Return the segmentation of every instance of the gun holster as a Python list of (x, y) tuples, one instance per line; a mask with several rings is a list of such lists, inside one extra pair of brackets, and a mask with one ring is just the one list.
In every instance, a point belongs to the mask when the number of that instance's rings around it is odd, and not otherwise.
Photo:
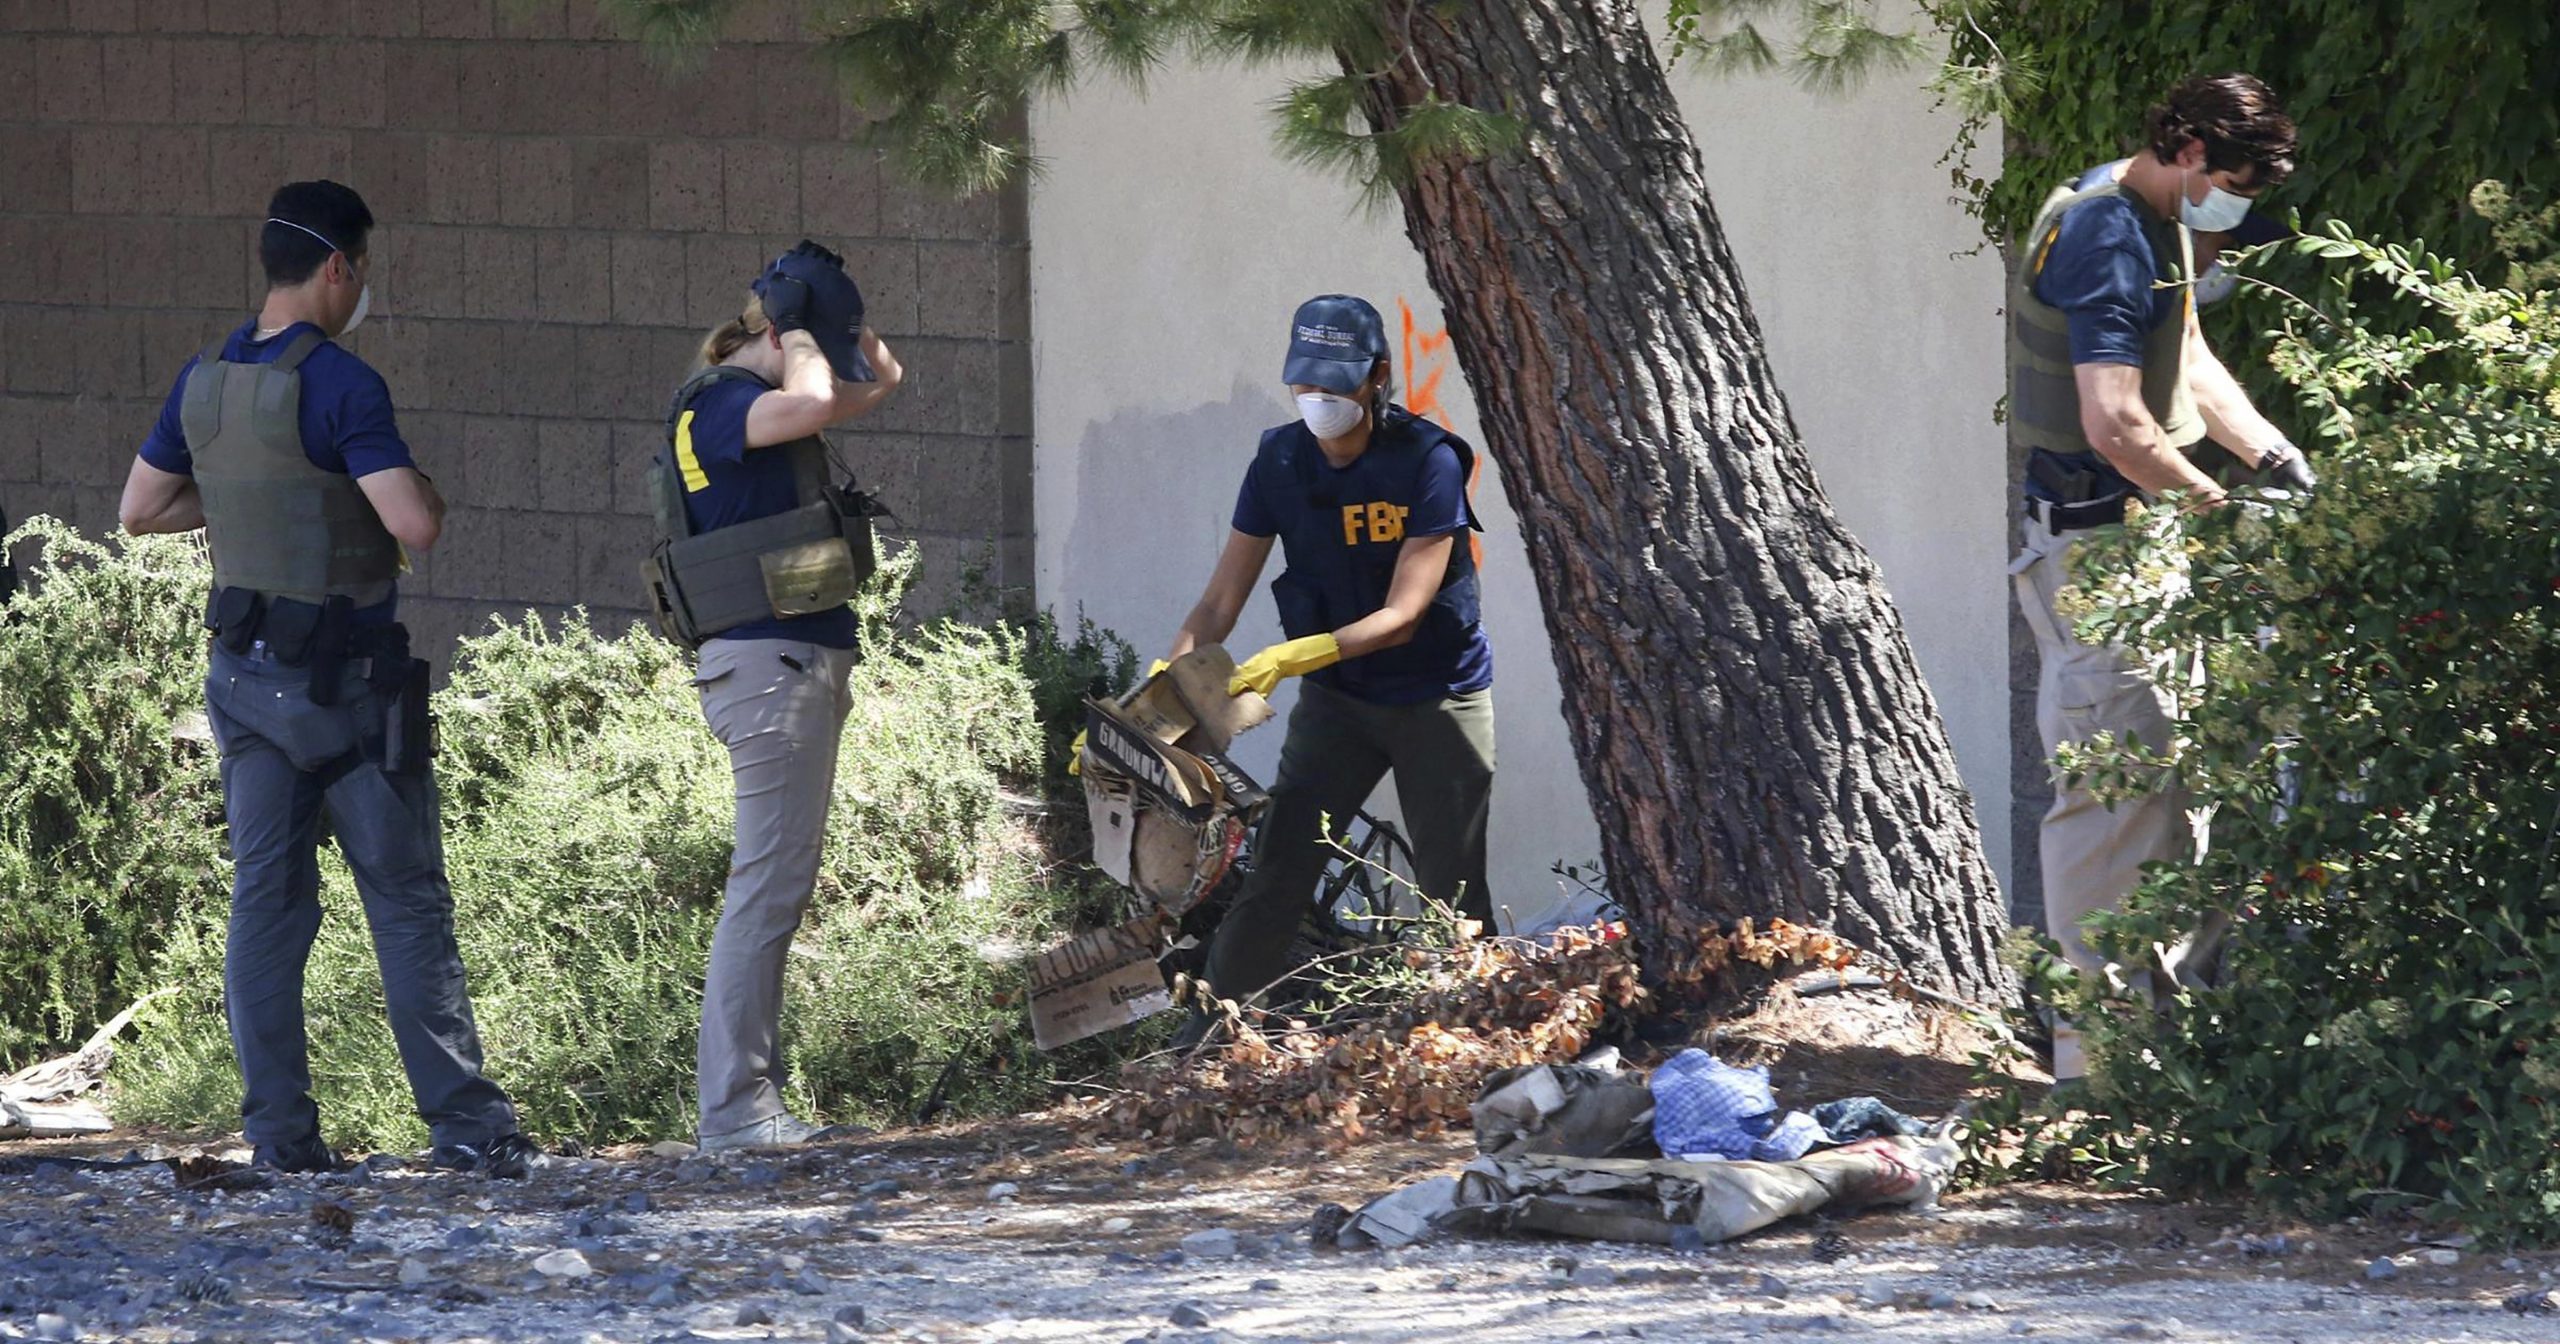
[(430, 664), (422, 658), (399, 659), (400, 666), (387, 677), (376, 675), (384, 713), (384, 743), (382, 767), (385, 773), (397, 776), (423, 775), (434, 758), (434, 727), (430, 707)]
[(2035, 448), (2027, 461), (2023, 486), (2028, 514), (2056, 533), (2122, 522), (2127, 501), (2139, 493), (2130, 481), (2102, 458), (2091, 452), (2065, 454)]

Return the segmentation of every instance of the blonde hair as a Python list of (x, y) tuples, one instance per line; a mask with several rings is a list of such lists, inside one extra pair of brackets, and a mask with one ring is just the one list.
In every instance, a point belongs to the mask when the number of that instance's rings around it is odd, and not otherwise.
[(729, 319), (710, 331), (703, 340), (699, 353), (701, 364), (706, 367), (723, 363), (748, 344), (762, 337), (770, 326), (759, 297), (750, 294), (739, 316)]

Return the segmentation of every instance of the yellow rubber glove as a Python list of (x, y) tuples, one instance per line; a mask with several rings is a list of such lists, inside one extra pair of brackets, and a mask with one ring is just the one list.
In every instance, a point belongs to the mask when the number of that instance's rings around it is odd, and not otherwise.
[(1249, 690), (1268, 696), (1283, 677), (1295, 677), (1328, 667), (1340, 661), (1343, 653), (1334, 634), (1325, 633), (1276, 644), (1256, 653), (1239, 665), (1228, 686), (1228, 693), (1233, 696)]

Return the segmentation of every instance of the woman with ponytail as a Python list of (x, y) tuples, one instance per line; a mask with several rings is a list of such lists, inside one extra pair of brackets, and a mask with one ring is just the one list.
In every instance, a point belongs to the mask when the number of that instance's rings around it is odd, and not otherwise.
[(901, 382), (901, 364), (862, 319), (862, 297), (837, 255), (806, 240), (763, 272), (741, 310), (705, 336), (698, 369), (680, 388), (668, 415), (669, 439), (660, 461), (660, 557), (706, 556), (689, 574), (679, 559), (661, 584), (679, 592), (678, 636), (699, 644), (698, 691), (707, 720), (731, 756), (736, 793), (735, 849), (706, 977), (697, 1062), (700, 1147), (705, 1151), (798, 1144), (826, 1134), (783, 1108), (778, 1034), (785, 955), (811, 897), (818, 871), (859, 627), (848, 601), (862, 573), (837, 527), (868, 537), (868, 518), (837, 512), (850, 493), (831, 478), (822, 432), (876, 409)]

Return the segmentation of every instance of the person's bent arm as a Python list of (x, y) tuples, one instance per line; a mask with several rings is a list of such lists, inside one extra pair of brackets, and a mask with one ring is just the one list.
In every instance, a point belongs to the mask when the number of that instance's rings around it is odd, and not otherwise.
[(2238, 383), (2206, 343), (2199, 328), (2190, 323), (2184, 364), (2187, 378), (2210, 437), (2253, 466), (2265, 466), (2268, 451), (2287, 437), (2259, 412)]
[(1380, 609), (1335, 631), (1341, 657), (1346, 660), (1411, 642), (1421, 620), (1443, 584), (1456, 534), (1408, 538), (1400, 548), (1386, 603)]
[(1232, 631), (1268, 559), (1275, 538), (1232, 531), (1200, 600), (1187, 616), (1167, 656), (1167, 661), (1181, 658), (1199, 645), (1221, 643)]
[(783, 444), (816, 434), (838, 421), (837, 380), (810, 332), (795, 329), (780, 334), (783, 364), (781, 386), (756, 397), (750, 404), (745, 425), (745, 447), (752, 449)]
[(876, 375), (873, 381), (858, 383), (837, 381), (833, 387), (837, 410), (831, 423), (841, 424), (860, 417), (877, 408), (898, 388), (903, 378), (903, 366), (873, 330), (866, 326), (861, 332), (860, 349)]
[(2142, 368), (2133, 365), (2105, 363), (2074, 364), (2084, 435), (2093, 448), (2118, 471), (2148, 494), (2180, 489), (2204, 504), (2218, 503), (2224, 492), (2178, 450), (2168, 445), (2142, 397)]
[(386, 530), (410, 552), (430, 551), (440, 537), (446, 509), (440, 493), (426, 477), (411, 467), (401, 466), (370, 472), (356, 481), (381, 520)]
[(127, 534), (180, 533), (204, 526), (200, 494), (192, 476), (163, 470), (137, 457), (130, 471), (119, 502), (119, 523)]

